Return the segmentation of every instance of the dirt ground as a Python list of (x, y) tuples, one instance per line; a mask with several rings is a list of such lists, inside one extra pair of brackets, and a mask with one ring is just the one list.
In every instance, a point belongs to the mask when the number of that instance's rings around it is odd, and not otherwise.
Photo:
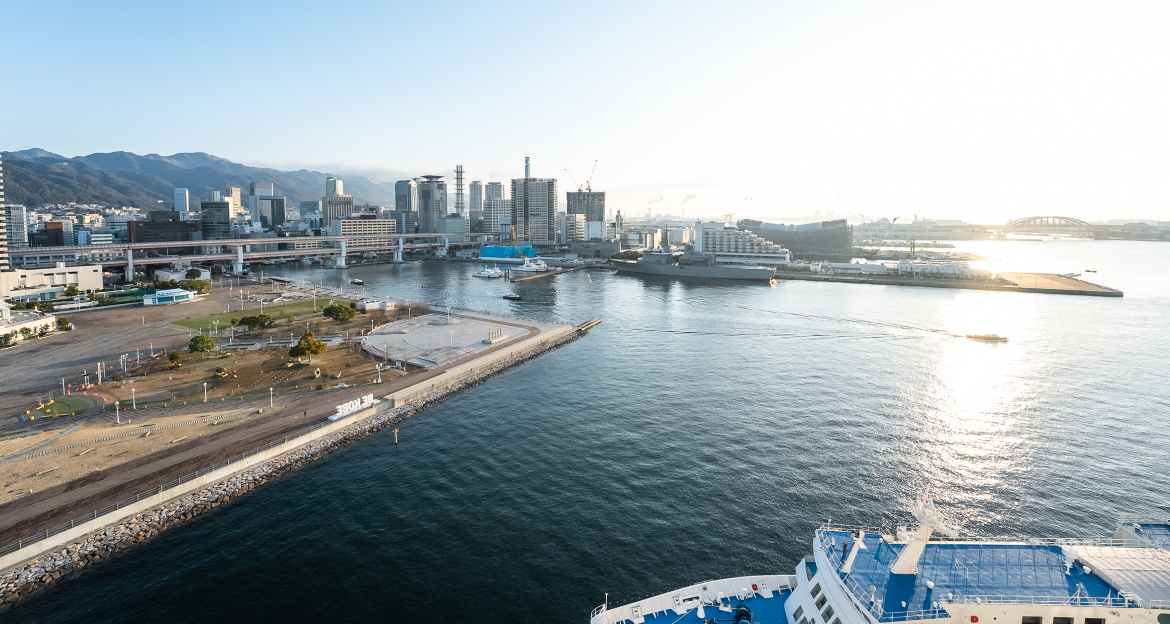
[[(120, 424), (93, 421), (75, 430), (59, 429), (19, 438), (0, 441), (0, 457), (9, 458), (56, 449), (75, 444), (80, 446), (31, 458), (0, 463), (0, 482), (4, 483), (0, 496), (0, 503), (90, 474), (212, 432), (236, 426), (260, 417), (254, 400), (244, 407), (230, 406), (219, 410), (161, 416), (162, 412), (147, 415), (142, 411), (125, 413)], [(132, 433), (103, 442), (98, 439)], [(140, 431), (145, 428), (152, 430), (149, 436)], [(270, 411), (264, 401), (264, 413)], [(276, 410), (283, 406), (277, 402)]]

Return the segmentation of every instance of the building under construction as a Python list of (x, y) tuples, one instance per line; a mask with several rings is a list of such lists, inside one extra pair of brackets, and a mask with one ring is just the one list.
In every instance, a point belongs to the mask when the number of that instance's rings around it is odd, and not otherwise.
[(848, 253), (853, 247), (853, 235), (852, 228), (845, 219), (818, 222), (799, 225), (774, 224), (751, 219), (740, 219), (736, 225), (740, 228), (750, 231), (767, 240), (797, 253)]

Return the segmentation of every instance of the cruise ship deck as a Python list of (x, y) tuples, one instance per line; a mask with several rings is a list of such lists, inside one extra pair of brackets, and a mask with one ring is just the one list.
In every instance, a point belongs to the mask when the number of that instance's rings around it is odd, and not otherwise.
[(712, 621), (721, 622), (735, 622), (734, 616), (738, 607), (747, 607), (751, 613), (751, 623), (756, 624), (788, 624), (784, 608), (786, 599), (791, 595), (791, 591), (785, 588), (776, 596), (765, 598), (756, 594), (745, 600), (734, 598), (723, 602), (731, 607), (731, 611), (722, 611), (710, 605), (704, 607), (703, 617), (700, 616), (697, 608), (693, 608), (680, 617), (672, 609), (644, 616), (644, 622), (658, 624), (701, 624)]
[(848, 575), (841, 572), (842, 546), (848, 543), (850, 551), (856, 548), (854, 537), (847, 531), (823, 530), (818, 532), (818, 538), (837, 574), (860, 602), (883, 622), (949, 617), (939, 603), (970, 602), (985, 604), (1058, 604), (1124, 607), (1126, 602), (1113, 587), (1079, 562), (1073, 562), (1061, 546), (987, 542), (929, 542), (919, 561), (917, 574), (891, 574), (891, 567), (905, 545), (888, 543), (881, 535), (865, 535), (865, 548), (858, 553)]

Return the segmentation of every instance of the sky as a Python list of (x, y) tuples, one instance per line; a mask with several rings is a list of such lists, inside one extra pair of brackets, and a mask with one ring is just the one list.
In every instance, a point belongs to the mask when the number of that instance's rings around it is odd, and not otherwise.
[(668, 213), (692, 216), (726, 214), (789, 222), (821, 212), (863, 220), (917, 215), (992, 223), (1038, 214), (1087, 219), (1155, 218), (1170, 222), (1170, 107), (1170, 2), (839, 1), (462, 3), (458, 2), (73, 2), (1, 0), (0, 19), (6, 81), (0, 104), (0, 147), (8, 151), (38, 147), (67, 156), (122, 150), (143, 154), (203, 151), (249, 165), (366, 175), (384, 180), (450, 172), (461, 163), (469, 180), (504, 180), (522, 175), (524, 156), (531, 157), (533, 176), (558, 178), (565, 191), (584, 183), (597, 162), (592, 184), (622, 214)]

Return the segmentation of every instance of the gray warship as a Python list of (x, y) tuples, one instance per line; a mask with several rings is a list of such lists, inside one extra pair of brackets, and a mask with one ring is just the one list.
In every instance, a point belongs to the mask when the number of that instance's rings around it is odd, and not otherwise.
[(692, 251), (668, 251), (660, 249), (646, 250), (641, 259), (634, 261), (613, 260), (618, 272), (666, 276), (683, 278), (762, 281), (771, 281), (776, 273), (774, 268), (758, 266), (716, 265), (714, 254)]

